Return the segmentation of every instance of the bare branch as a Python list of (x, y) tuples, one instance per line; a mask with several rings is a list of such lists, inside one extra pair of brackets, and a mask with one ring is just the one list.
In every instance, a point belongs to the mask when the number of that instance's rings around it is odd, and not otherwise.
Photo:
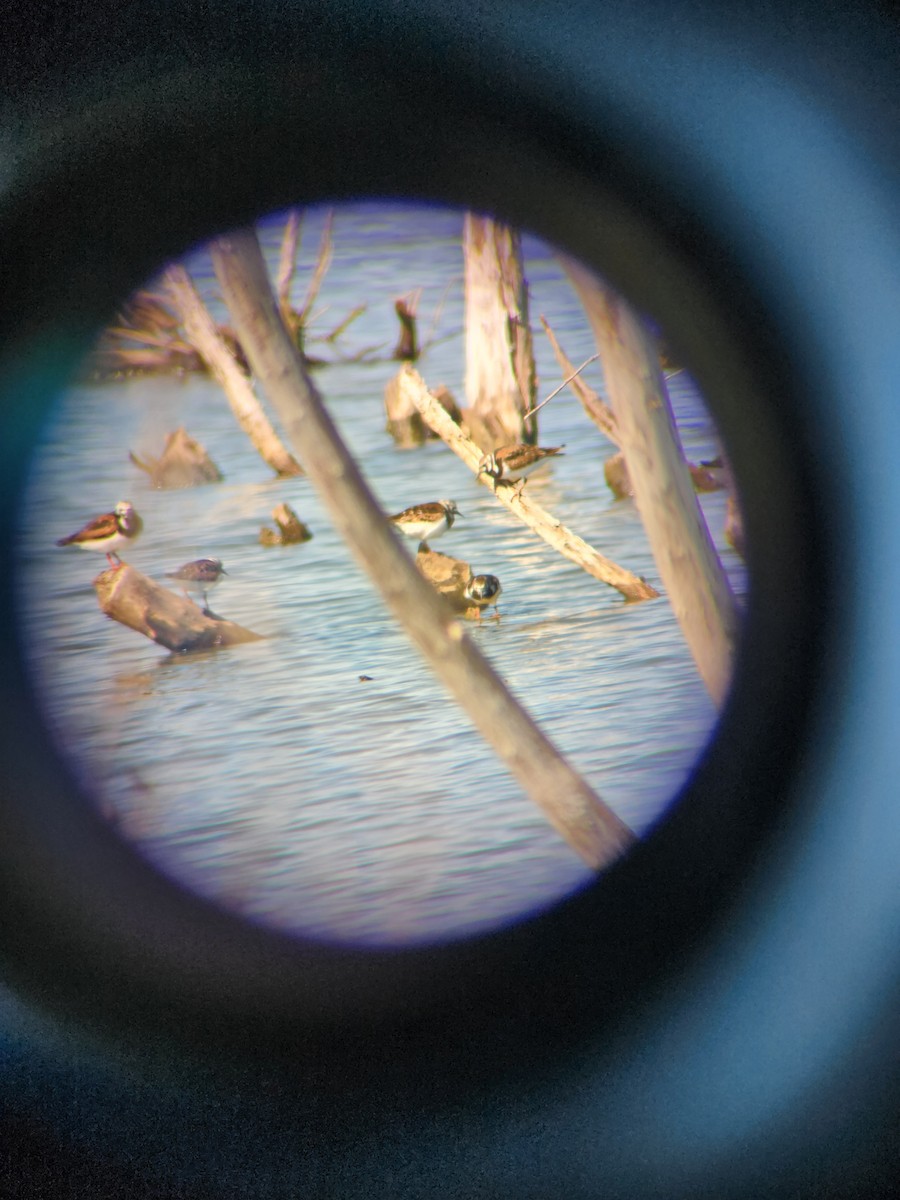
[(569, 384), (590, 364), (599, 358), (599, 354), (594, 354), (587, 359), (554, 389), (544, 400), (524, 414), (524, 420), (537, 413)]
[(175, 264), (167, 268), (164, 278), (172, 302), (181, 319), (186, 334), (222, 387), (238, 422), (266, 463), (280, 476), (294, 476), (302, 473), (301, 467), (284, 446), (263, 410), (250, 382), (233, 357), (199, 296), (187, 271), (182, 266)]
[(235, 231), (212, 244), (213, 262), (222, 291), (253, 367), (283, 423), (298, 455), (308, 464), (309, 474), (340, 532), (390, 609), (437, 675), (531, 797), (576, 852), (597, 870), (617, 859), (635, 839), (628, 827), (600, 800), (522, 708), (429, 583), (418, 571), (377, 505), (354, 460), (344, 444), (279, 317), (265, 264), (253, 229)]
[[(560, 553), (574, 562), (598, 580), (615, 588), (628, 600), (634, 601), (655, 598), (660, 594), (642, 579), (612, 562), (567, 528), (523, 492), (508, 484), (502, 483), (493, 490), (496, 498), (510, 511)], [(420, 375), (406, 363), (399, 373), (400, 387), (427, 423), (466, 464), (477, 475), (482, 450), (452, 419), (441, 404), (428, 390)]]
[(540, 320), (550, 341), (560, 367), (569, 377), (566, 382), (571, 382), (572, 388), (582, 404), (587, 414), (600, 430), (616, 447), (621, 448), (620, 440), (616, 427), (615, 417), (611, 409), (603, 401), (599, 395), (580, 378), (572, 363), (565, 354), (545, 317), (541, 315)]

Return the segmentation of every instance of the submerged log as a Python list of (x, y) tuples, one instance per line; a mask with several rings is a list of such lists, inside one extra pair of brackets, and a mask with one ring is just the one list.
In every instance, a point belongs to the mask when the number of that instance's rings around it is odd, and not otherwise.
[(312, 539), (313, 535), (309, 529), (299, 518), (294, 510), (285, 502), (274, 507), (272, 514), (278, 528), (274, 531), (267, 527), (261, 527), (259, 538), (260, 543), (264, 545), (278, 545), (299, 544)]
[(223, 476), (202, 445), (190, 436), (182, 426), (167, 436), (162, 455), (157, 459), (141, 460), (134, 452), (129, 452), (129, 457), (132, 462), (150, 475), (152, 485), (158, 489), (177, 489), (221, 481)]
[(189, 652), (229, 646), (262, 639), (263, 636), (237, 624), (206, 613), (195, 603), (158, 584), (125, 562), (102, 571), (93, 581), (100, 608), (110, 618), (134, 630), (172, 652)]

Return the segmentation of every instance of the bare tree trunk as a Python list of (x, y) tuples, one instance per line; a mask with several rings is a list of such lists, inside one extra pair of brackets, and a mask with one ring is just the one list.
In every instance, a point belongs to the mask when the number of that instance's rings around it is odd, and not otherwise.
[(588, 315), (601, 357), (617, 433), (626, 460), (635, 500), (651, 545), (659, 573), (701, 676), (713, 700), (721, 706), (730, 684), (739, 625), (736, 603), (697, 500), (681, 446), (658, 361), (656, 345), (625, 300), (577, 262), (561, 259)]
[(217, 239), (211, 247), (214, 267), (233, 321), (252, 364), (299, 455), (308, 463), (309, 474), (338, 528), (397, 619), (438, 676), (548, 819), (583, 859), (597, 870), (609, 864), (632, 843), (634, 835), (568, 764), (517, 702), (425, 579), (420, 575), (377, 505), (354, 460), (345, 447), (280, 320), (255, 231), (246, 228)]
[(482, 449), (489, 450), (505, 443), (534, 442), (537, 436), (537, 419), (524, 417), (536, 403), (536, 379), (526, 285), (523, 273), (519, 233), (487, 217), (466, 213), (464, 225), (466, 373), (465, 384), (466, 399), (477, 424), (482, 426)]
[(222, 387), (239, 424), (265, 462), (280, 476), (295, 476), (303, 473), (299, 464), (284, 446), (264, 412), (250, 382), (240, 368), (223, 340), (197, 292), (187, 271), (179, 265), (171, 265), (165, 275), (166, 286), (186, 333)]

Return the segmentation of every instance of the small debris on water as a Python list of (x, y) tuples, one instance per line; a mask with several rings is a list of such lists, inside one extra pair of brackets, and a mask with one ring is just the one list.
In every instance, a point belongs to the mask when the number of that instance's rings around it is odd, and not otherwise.
[(358, 678), (360, 682), (367, 682), (372, 681), (372, 677), (365, 674), (361, 674)]

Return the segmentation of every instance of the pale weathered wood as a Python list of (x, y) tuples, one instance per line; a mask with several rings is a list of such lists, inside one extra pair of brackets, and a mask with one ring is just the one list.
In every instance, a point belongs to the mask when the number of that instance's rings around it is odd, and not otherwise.
[[(594, 577), (617, 590), (629, 601), (645, 600), (656, 597), (660, 594), (644, 580), (605, 557), (551, 515), (527, 494), (527, 487), (521, 491), (514, 485), (502, 483), (495, 486), (483, 475), (480, 480), (492, 489), (497, 499), (511, 512), (555, 549)], [(443, 407), (429, 391), (422, 377), (407, 363), (401, 370), (398, 377), (401, 390), (422, 415), (423, 419), (476, 475), (483, 451), (452, 419)]]
[(256, 396), (251, 382), (241, 369), (222, 338), (187, 272), (182, 266), (174, 264), (165, 271), (165, 285), (188, 337), (222, 387), (239, 424), (263, 459), (279, 476), (288, 477), (303, 474), (300, 465), (284, 446)]
[(609, 397), (634, 494), (664, 587), (707, 690), (718, 705), (724, 701), (731, 681), (739, 624), (738, 612), (727, 576), (723, 569), (692, 486), (691, 477), (681, 447), (659, 363), (656, 344), (625, 300), (580, 264), (565, 257), (561, 260), (584, 306), (600, 352)]
[(465, 389), (467, 403), (477, 423), (484, 427), (491, 444), (484, 447), (489, 450), (505, 443), (533, 441), (537, 435), (536, 419), (523, 416), (535, 405), (536, 375), (519, 233), (489, 217), (466, 213), (463, 232), (466, 360)]
[(401, 391), (398, 376), (393, 376), (385, 386), (384, 399), (387, 431), (399, 447), (405, 449), (420, 446), (425, 442), (427, 434), (420, 414)]
[(112, 619), (132, 629), (172, 652), (188, 652), (230, 646), (262, 639), (261, 635), (232, 622), (206, 614), (192, 601), (158, 584), (125, 562), (102, 571), (94, 580), (93, 584), (101, 610)]
[(281, 322), (256, 234), (247, 228), (216, 239), (210, 250), (222, 292), (254, 369), (341, 534), (399, 622), (439, 678), (534, 801), (577, 853), (596, 870), (614, 861), (635, 839), (630, 830), (595, 794), (524, 711), (437, 594), (418, 571), (376, 503), (355, 462), (340, 437)]

